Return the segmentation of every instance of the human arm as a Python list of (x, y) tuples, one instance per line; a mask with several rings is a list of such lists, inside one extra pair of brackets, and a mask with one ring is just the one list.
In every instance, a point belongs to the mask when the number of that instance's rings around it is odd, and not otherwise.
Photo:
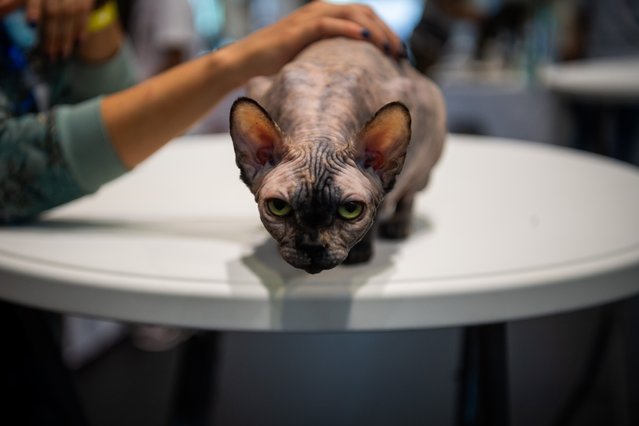
[(251, 77), (275, 73), (305, 47), (316, 40), (333, 36), (343, 36), (355, 39), (369, 40), (392, 55), (399, 56), (404, 52), (399, 40), (368, 7), (360, 5), (341, 6), (320, 2), (314, 2), (299, 9), (276, 23), (224, 48), (172, 69), (125, 91), (106, 97), (102, 103), (102, 116), (113, 145), (126, 167), (134, 167), (170, 140), (183, 132), (232, 90), (242, 85)]

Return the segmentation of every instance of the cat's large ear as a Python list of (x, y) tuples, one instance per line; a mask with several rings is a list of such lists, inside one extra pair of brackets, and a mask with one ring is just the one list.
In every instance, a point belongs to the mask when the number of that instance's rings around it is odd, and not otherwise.
[(243, 97), (235, 100), (230, 113), (230, 131), (236, 156), (236, 162), (241, 172), (241, 179), (251, 188), (255, 178), (265, 165), (274, 162), (282, 141), (282, 135), (278, 127), (265, 110), (253, 99)]
[(365, 169), (370, 169), (380, 177), (384, 189), (389, 192), (395, 181), (396, 177), (402, 169), (411, 135), (411, 117), (407, 108), (401, 102), (392, 102), (379, 109), (374, 116), (364, 127), (358, 135), (356, 145), (358, 160)]

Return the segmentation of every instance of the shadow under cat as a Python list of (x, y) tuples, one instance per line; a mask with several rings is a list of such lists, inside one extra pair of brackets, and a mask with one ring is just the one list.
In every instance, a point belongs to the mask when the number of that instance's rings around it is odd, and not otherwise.
[[(322, 317), (322, 323), (329, 329), (343, 330), (349, 324), (353, 309), (354, 296), (363, 287), (372, 283), (385, 275), (390, 275), (395, 267), (395, 259), (404, 240), (380, 240), (376, 242), (374, 255), (369, 262), (353, 265), (341, 265), (333, 269), (324, 271), (319, 274), (309, 274), (288, 264), (279, 254), (276, 241), (268, 236), (249, 254), (227, 265), (229, 278), (241, 270), (245, 273), (247, 269), (254, 274), (268, 291), (270, 298), (270, 318), (272, 328), (288, 330), (307, 329), (309, 324), (316, 324), (318, 315)], [(416, 214), (412, 219), (410, 238), (415, 238), (429, 232), (433, 226), (428, 217)], [(303, 323), (303, 318), (308, 318), (308, 324)], [(330, 299), (320, 297), (323, 295), (330, 295)], [(335, 298), (340, 299), (337, 304)]]

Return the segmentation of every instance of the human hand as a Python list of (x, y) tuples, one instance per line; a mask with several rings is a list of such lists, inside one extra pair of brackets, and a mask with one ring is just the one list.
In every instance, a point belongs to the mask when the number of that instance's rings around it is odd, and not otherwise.
[(25, 0), (25, 7), (28, 21), (40, 26), (41, 45), (45, 53), (52, 58), (62, 57), (66, 58), (72, 53), (75, 43), (85, 37), (87, 21), (89, 14), (93, 8), (94, 0)]
[(275, 73), (308, 45), (315, 41), (325, 38), (340, 36), (356, 39), (369, 41), (389, 55), (395, 58), (405, 57), (406, 53), (403, 45), (400, 40), (374, 12), (369, 6), (359, 4), (339, 5), (316, 1), (300, 8), (277, 22), (258, 31), (237, 42), (236, 47), (244, 49), (251, 55), (251, 60), (247, 62), (257, 73), (265, 75)]
[(0, 18), (1, 18), (8, 14), (12, 12), (19, 7), (24, 3), (24, 0), (0, 0)]

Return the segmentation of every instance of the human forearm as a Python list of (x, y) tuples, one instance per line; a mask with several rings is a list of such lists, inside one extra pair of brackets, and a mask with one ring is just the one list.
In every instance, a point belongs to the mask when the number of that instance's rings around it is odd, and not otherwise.
[(230, 47), (178, 66), (122, 92), (104, 98), (102, 105), (102, 116), (113, 145), (125, 165), (130, 168), (138, 164), (170, 140), (182, 133), (214, 106), (230, 91), (242, 85), (250, 76), (243, 67), (247, 59), (240, 49)]

